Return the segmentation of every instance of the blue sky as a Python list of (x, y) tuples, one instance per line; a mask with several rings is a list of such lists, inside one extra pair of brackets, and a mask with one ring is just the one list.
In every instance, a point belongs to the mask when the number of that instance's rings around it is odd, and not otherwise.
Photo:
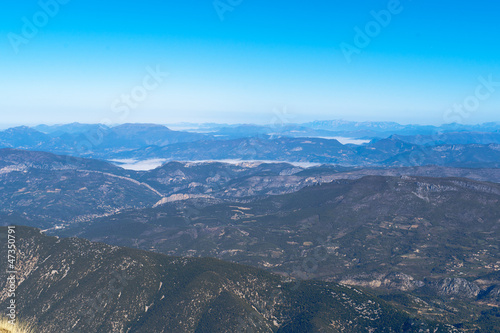
[[(0, 12), (0, 90), (0, 124), (84, 122), (152, 122), (161, 123), (214, 121), (267, 123), (285, 110), (287, 120), (300, 122), (314, 119), (387, 120), (408, 123), (438, 124), (452, 120), (468, 123), (500, 121), (500, 84), (487, 91), (487, 98), (482, 98), (459, 117), (445, 117), (448, 109), (472, 100), (481, 84), (480, 77), (500, 82), (500, 32), (497, 23), (500, 3), (482, 0), (473, 2), (410, 0), (371, 1), (292, 1), (236, 0), (194, 1), (147, 0), (130, 2), (83, 0), (59, 0), (58, 8), (53, 6), (54, 0), (6, 0)], [(148, 75), (153, 68), (169, 74), (160, 82), (149, 81)], [(356, 27), (364, 33), (371, 27), (366, 45), (355, 43)], [(341, 49), (348, 44), (358, 50), (348, 60)], [(373, 13), (390, 13), (383, 25), (375, 22)], [(41, 3), (53, 3), (48, 8), (45, 15)], [(36, 27), (35, 33), (26, 28), (27, 24)], [(147, 90), (144, 86), (144, 80), (150, 83)], [(132, 101), (124, 102), (133, 93)]]

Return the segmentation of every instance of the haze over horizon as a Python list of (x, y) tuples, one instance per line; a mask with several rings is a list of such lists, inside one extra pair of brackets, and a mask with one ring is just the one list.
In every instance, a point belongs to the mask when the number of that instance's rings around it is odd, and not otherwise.
[(0, 69), (3, 75), (0, 85), (3, 94), (0, 103), (2, 124), (80, 123), (155, 123), (168, 124), (181, 122), (270, 123), (278, 115), (293, 123), (327, 119), (344, 119), (354, 121), (393, 121), (405, 124), (413, 123), (437, 125), (456, 121), (467, 125), (499, 120), (500, 84), (500, 38), (494, 29), (500, 4), (486, 1), (468, 2), (389, 0), (366, 3), (339, 2), (334, 4), (314, 1), (305, 5), (299, 2), (271, 3), (260, 0), (235, 2), (217, 1), (196, 2), (148, 1), (140, 3), (73, 1), (30, 0), (5, 4), (0, 16)]
[(143, 122), (130, 122), (114, 123), (90, 122), (86, 123), (78, 122), (47, 122), (31, 123), (27, 122), (9, 123), (0, 122), (0, 130), (5, 130), (11, 128), (27, 126), (33, 128), (39, 126), (60, 126), (76, 124), (87, 125), (103, 125), (109, 127), (114, 127), (128, 124), (159, 125), (164, 126), (177, 131), (196, 129), (203, 130), (203, 125), (221, 125), (236, 126), (240, 125), (257, 126), (279, 127), (289, 125), (297, 125), (308, 124), (317, 121), (334, 121), (360, 123), (372, 123), (374, 124), (379, 123), (396, 124), (404, 126), (433, 126), (439, 128), (439, 127), (449, 125), (478, 126), (490, 124), (500, 124), (499, 121), (484, 122), (461, 124), (456, 122), (450, 123), (430, 124), (411, 122), (373, 121), (368, 120), (352, 121), (344, 119), (317, 119), (306, 122), (283, 122), (276, 116), (272, 121), (266, 122), (251, 122), (247, 123), (243, 122), (201, 122), (197, 123), (193, 122), (175, 122), (171, 123)]

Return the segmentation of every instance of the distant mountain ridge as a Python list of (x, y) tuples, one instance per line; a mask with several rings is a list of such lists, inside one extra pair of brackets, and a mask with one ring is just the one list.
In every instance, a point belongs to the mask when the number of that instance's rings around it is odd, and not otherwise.
[(163, 146), (175, 143), (196, 141), (211, 138), (203, 134), (173, 131), (162, 125), (148, 124), (125, 124), (113, 127), (102, 125), (73, 123), (75, 124), (49, 126), (43, 125), (32, 128), (24, 126), (11, 128), (0, 132), (0, 147), (11, 148), (18, 148), (32, 150), (40, 150), (57, 153), (65, 153), (75, 156), (85, 156), (97, 152), (105, 153), (116, 150), (131, 150), (154, 145)]
[[(246, 125), (206, 125), (214, 131), (203, 129), (204, 133), (173, 131), (163, 125), (149, 124), (126, 124), (110, 127), (103, 125), (89, 125), (76, 123), (63, 125), (10, 128), (0, 133), (0, 147), (52, 152), (52, 153), (109, 160), (147, 160), (151, 159), (173, 161), (223, 160), (227, 159), (242, 160), (259, 160), (329, 164), (348, 166), (411, 166), (434, 165), (457, 167), (491, 168), (500, 166), (500, 125), (493, 123), (470, 126), (452, 124), (439, 127), (411, 125), (401, 125), (394, 123), (358, 123), (338, 121), (305, 123), (304, 125), (286, 124), (278, 126)], [(370, 138), (370, 142), (364, 145), (340, 144), (337, 137)]]
[(458, 132), (442, 133), (438, 135), (423, 135), (411, 136), (391, 135), (386, 138), (377, 138), (364, 145), (342, 144), (333, 138), (285, 136), (288, 132), (264, 134), (255, 126), (246, 126), (249, 132), (241, 131), (241, 127), (235, 127), (235, 135), (220, 135), (173, 131), (161, 125), (145, 124), (125, 124), (110, 128), (105, 126), (95, 125), (70, 124), (55, 127), (39, 126), (46, 134), (27, 127), (12, 128), (0, 133), (0, 147), (52, 152), (52, 153), (112, 160), (147, 160), (151, 159), (173, 161), (224, 160), (229, 159), (247, 161), (256, 160), (307, 163), (332, 164), (351, 167), (356, 166), (370, 166), (389, 167), (435, 165), (454, 167), (483, 168), (500, 168), (500, 135), (496, 132)]

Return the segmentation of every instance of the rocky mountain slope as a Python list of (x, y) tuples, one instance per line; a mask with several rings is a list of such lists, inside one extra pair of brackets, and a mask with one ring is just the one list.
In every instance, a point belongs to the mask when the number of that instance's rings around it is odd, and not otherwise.
[[(16, 303), (19, 317), (34, 322), (39, 333), (93, 332), (97, 333), (134, 332), (160, 333), (165, 332), (401, 332), (458, 332), (455, 328), (417, 319), (396, 310), (380, 299), (353, 288), (332, 283), (291, 281), (257, 269), (210, 259), (179, 258), (90, 242), (74, 238), (62, 239), (44, 236), (36, 229), (17, 227), (17, 278)], [(7, 280), (6, 273), (3, 269), (0, 273), (0, 305), (6, 308), (9, 299), (4, 287)], [(6, 228), (0, 228), (0, 234), (5, 235)]]
[(167, 203), (152, 209), (130, 211), (55, 231), (57, 235), (66, 236), (74, 235), (111, 244), (137, 247), (173, 255), (190, 256), (209, 256), (262, 268), (287, 276), (338, 282), (377, 290), (382, 293), (408, 293), (424, 301), (414, 304), (413, 308), (453, 323), (462, 322), (472, 304), (478, 317), (481, 311), (500, 305), (498, 294), (499, 277), (493, 274), (500, 269), (499, 241), (500, 237), (500, 185), (457, 178), (393, 177), (371, 176), (355, 180), (340, 180), (327, 184), (308, 187), (294, 193), (231, 203), (218, 203), (202, 198)]
[[(126, 236), (133, 225), (143, 231), (142, 243), (165, 253), (186, 255), (188, 250), (195, 254), (217, 256), (227, 253), (227, 258), (256, 258), (254, 264), (279, 268), (296, 255), (313, 249), (328, 241), (330, 251), (338, 253), (330, 258), (332, 265), (324, 268), (331, 277), (351, 271), (366, 272), (373, 266), (384, 267), (388, 274), (392, 268), (403, 267), (409, 273), (421, 279), (443, 271), (456, 271), (465, 276), (472, 272), (489, 273), (498, 267), (498, 250), (496, 245), (500, 216), (500, 185), (457, 178), (393, 177), (369, 176), (354, 180), (340, 180), (327, 184), (308, 187), (294, 193), (238, 202), (216, 203), (202, 198), (165, 204), (152, 209), (136, 210), (98, 219), (84, 226), (74, 225), (74, 230), (80, 230), (79, 235), (93, 239), (121, 239), (129, 245), (131, 240)], [(105, 229), (125, 223), (130, 225), (121, 232), (114, 233)], [(183, 238), (191, 240), (184, 246), (178, 242)], [(254, 253), (252, 248), (261, 249), (268, 254)], [(441, 266), (442, 261), (449, 261), (450, 267)], [(217, 246), (201, 246), (206, 241)], [(455, 262), (463, 262), (459, 267), (452, 267)], [(232, 248), (232, 255), (226, 252)]]

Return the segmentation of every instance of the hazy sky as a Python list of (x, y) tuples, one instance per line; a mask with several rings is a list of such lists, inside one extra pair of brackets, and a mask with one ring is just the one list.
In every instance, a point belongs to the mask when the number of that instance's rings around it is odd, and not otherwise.
[[(371, 1), (336, 0), (331, 1), (207, 0), (162, 0), (124, 1), (66, 0), (3, 1), (0, 13), (0, 123), (17, 124), (80, 122), (153, 122), (160, 123), (213, 121), (218, 122), (272, 122), (275, 117), (297, 122), (315, 119), (378, 120), (438, 124), (450, 120), (471, 123), (500, 120), (500, 33), (498, 23), (500, 2), (488, 0), (464, 1), (409, 0)], [(455, 105), (456, 111), (448, 111)]]

